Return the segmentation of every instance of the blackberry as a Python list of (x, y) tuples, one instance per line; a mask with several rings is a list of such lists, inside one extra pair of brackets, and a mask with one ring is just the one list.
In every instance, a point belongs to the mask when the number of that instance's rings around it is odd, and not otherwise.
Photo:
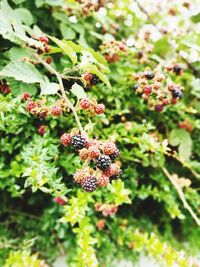
[(109, 178), (112, 180), (116, 180), (121, 176), (122, 172), (122, 170), (120, 170), (119, 173), (114, 175)]
[(155, 76), (155, 74), (151, 71), (149, 71), (145, 73), (145, 78), (149, 80), (152, 80)]
[(101, 170), (105, 170), (109, 168), (111, 164), (111, 160), (109, 156), (105, 155), (101, 155), (101, 156), (97, 158), (96, 163), (97, 168), (99, 168)]
[(159, 104), (155, 106), (155, 111), (160, 112), (164, 111), (163, 110), (163, 105), (161, 104)]
[(100, 80), (97, 75), (93, 74), (92, 77), (92, 79), (90, 81), (90, 85), (93, 86), (97, 84)]
[(173, 67), (173, 71), (176, 75), (180, 75), (182, 73), (182, 69), (180, 65), (174, 65)]
[(118, 157), (120, 153), (118, 149), (115, 149), (114, 153), (113, 153), (109, 155), (111, 160), (113, 161)]
[(85, 190), (87, 192), (92, 192), (96, 190), (98, 186), (98, 183), (96, 177), (92, 176), (88, 176), (87, 178), (83, 180), (82, 185), (81, 185), (83, 190)]
[(72, 139), (71, 143), (73, 147), (75, 150), (79, 150), (85, 147), (86, 145), (86, 138), (84, 136), (78, 135), (74, 135), (72, 138)]
[(182, 91), (178, 89), (174, 89), (172, 92), (172, 96), (175, 98), (182, 98), (183, 96), (183, 95)]

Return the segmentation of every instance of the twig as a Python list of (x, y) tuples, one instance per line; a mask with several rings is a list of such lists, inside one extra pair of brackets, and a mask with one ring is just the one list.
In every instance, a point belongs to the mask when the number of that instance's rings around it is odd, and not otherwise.
[[(147, 11), (140, 3), (138, 0), (134, 0), (137, 4), (140, 10), (146, 15), (148, 20), (151, 24), (152, 25), (163, 35), (164, 34), (162, 30), (160, 29), (159, 28), (153, 20)], [(186, 59), (181, 55), (180, 55), (179, 51), (177, 51), (180, 56), (185, 63), (186, 63), (188, 67), (195, 76), (200, 77), (200, 72)]]
[(62, 79), (62, 75), (59, 73), (52, 67), (43, 60), (42, 61), (41, 57), (36, 54), (33, 54), (38, 60), (48, 71), (56, 76), (58, 80), (60, 86), (60, 90), (63, 98), (68, 106), (72, 111), (74, 115), (76, 121), (79, 129), (82, 135), (86, 135), (86, 134), (82, 126), (77, 113), (76, 109), (71, 102), (67, 96), (64, 87)]
[(185, 198), (184, 194), (181, 188), (176, 181), (173, 176), (169, 173), (167, 169), (163, 167), (162, 169), (165, 174), (168, 178), (177, 191), (180, 198), (183, 203), (184, 206), (189, 212), (197, 224), (199, 227), (200, 225), (200, 220), (194, 212), (189, 204)]

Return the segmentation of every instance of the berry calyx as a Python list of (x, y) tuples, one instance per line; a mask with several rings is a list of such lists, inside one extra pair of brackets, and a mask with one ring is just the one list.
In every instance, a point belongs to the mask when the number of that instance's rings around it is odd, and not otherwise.
[(81, 99), (80, 104), (80, 106), (81, 108), (86, 110), (90, 108), (91, 103), (89, 99), (87, 98), (83, 98), (85, 99)]
[(96, 177), (92, 176), (88, 176), (88, 177), (84, 179), (81, 185), (82, 189), (86, 191), (87, 192), (92, 192), (96, 190), (98, 186), (98, 183)]
[(99, 186), (103, 187), (107, 186), (110, 181), (108, 176), (103, 175), (99, 177), (97, 181)]
[(54, 116), (60, 116), (62, 113), (62, 108), (58, 106), (55, 106), (51, 107), (51, 115)]
[(70, 134), (64, 133), (60, 138), (60, 143), (64, 145), (65, 146), (69, 145), (71, 142), (72, 138)]
[(95, 108), (95, 113), (99, 115), (104, 113), (105, 109), (105, 105), (103, 104), (98, 104)]
[(98, 157), (96, 161), (96, 165), (98, 169), (99, 168), (101, 170), (105, 170), (109, 168), (111, 164), (111, 160), (109, 156), (105, 155), (102, 155)]
[(73, 147), (75, 150), (79, 150), (85, 147), (86, 145), (86, 138), (84, 136), (80, 135), (75, 135), (71, 137), (73, 138), (72, 139), (71, 143)]
[(44, 135), (46, 131), (46, 125), (40, 125), (38, 129), (38, 133), (41, 135)]

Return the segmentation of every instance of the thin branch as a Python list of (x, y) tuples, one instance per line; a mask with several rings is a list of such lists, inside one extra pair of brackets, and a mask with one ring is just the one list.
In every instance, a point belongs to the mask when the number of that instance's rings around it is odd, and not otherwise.
[(67, 96), (64, 87), (62, 79), (62, 75), (59, 73), (52, 67), (43, 60), (42, 61), (41, 57), (36, 54), (33, 54), (37, 59), (48, 71), (56, 76), (58, 80), (60, 86), (60, 90), (63, 98), (68, 106), (72, 111), (74, 115), (76, 122), (80, 131), (82, 135), (86, 135), (86, 134), (82, 126), (77, 113), (76, 109), (71, 102)]
[(200, 220), (192, 209), (188, 202), (187, 201), (181, 187), (178, 184), (174, 178), (168, 171), (167, 169), (163, 167), (162, 169), (164, 173), (168, 178), (172, 184), (175, 188), (178, 193), (179, 196), (185, 208), (188, 210), (192, 217), (194, 219), (198, 226), (200, 226)]

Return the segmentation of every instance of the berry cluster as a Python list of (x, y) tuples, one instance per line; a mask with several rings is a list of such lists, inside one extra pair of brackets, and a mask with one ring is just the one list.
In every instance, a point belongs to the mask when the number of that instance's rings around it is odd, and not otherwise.
[(107, 1), (103, 0), (94, 1), (88, 0), (75, 0), (80, 4), (82, 13), (86, 16), (90, 15), (92, 12), (96, 12), (102, 7), (106, 4)]
[[(38, 47), (39, 46), (35, 47), (37, 46), (32, 46), (30, 47), (36, 50), (38, 55), (45, 54), (43, 53), (47, 54), (50, 53), (51, 49), (49, 45), (49, 40), (47, 36), (41, 36), (39, 37), (35, 35), (33, 35), (32, 38), (40, 42), (40, 46)], [(51, 57), (47, 57), (45, 60), (47, 64), (51, 64), (52, 60), (52, 58)], [(34, 60), (33, 62), (30, 63), (34, 64)]]
[(125, 42), (123, 41), (117, 41), (114, 40), (110, 41), (103, 41), (102, 45), (100, 47), (101, 51), (103, 54), (106, 60), (110, 63), (115, 63), (120, 60), (120, 55), (125, 55), (127, 54), (127, 50), (128, 48)]
[(21, 97), (21, 100), (26, 100), (26, 110), (31, 114), (40, 118), (40, 119), (44, 119), (45, 118), (49, 115), (54, 117), (58, 117), (62, 115), (63, 111), (65, 111), (66, 107), (66, 106), (63, 101), (59, 101), (50, 107), (46, 105), (46, 100), (47, 99), (43, 98), (37, 101), (31, 100), (31, 98), (29, 94), (28, 93), (24, 93)]
[(83, 98), (85, 99), (81, 99), (80, 103), (80, 107), (83, 109), (88, 111), (92, 114), (103, 114), (105, 110), (105, 105), (103, 104), (98, 104), (95, 100), (91, 100), (87, 98)]
[(138, 82), (133, 86), (133, 89), (136, 93), (141, 94), (143, 99), (146, 100), (150, 109), (153, 109), (158, 112), (161, 112), (165, 106), (172, 104), (176, 104), (181, 97), (183, 96), (182, 89), (179, 85), (167, 82), (164, 74), (157, 71), (152, 71), (148, 69), (145, 72), (136, 74), (134, 76), (134, 80)]
[(89, 72), (85, 72), (82, 76), (83, 82), (85, 85), (91, 87), (97, 85), (97, 83), (101, 82), (100, 81), (100, 80), (96, 74), (93, 74)]
[[(80, 184), (83, 189), (88, 192), (91, 192), (97, 189), (98, 186), (103, 187), (107, 186), (110, 181), (114, 179), (118, 179), (122, 172), (119, 165), (113, 162), (119, 155), (119, 151), (114, 143), (109, 141), (107, 142), (101, 142), (95, 139), (89, 140), (84, 136), (76, 133), (67, 134), (69, 133), (65, 133), (60, 137), (60, 142), (65, 146), (71, 144), (75, 151), (78, 151), (79, 155), (81, 159), (87, 161), (87, 165), (85, 165), (83, 169), (77, 171), (74, 175), (74, 179), (77, 184)], [(95, 167), (91, 169), (90, 165), (94, 165)]]
[(111, 215), (114, 215), (118, 210), (118, 206), (114, 204), (106, 204), (96, 203), (95, 206), (95, 210), (99, 212), (102, 212), (103, 216), (107, 217)]
[(2, 94), (7, 94), (11, 92), (11, 90), (8, 84), (5, 82), (0, 81), (0, 92), (4, 93)]

